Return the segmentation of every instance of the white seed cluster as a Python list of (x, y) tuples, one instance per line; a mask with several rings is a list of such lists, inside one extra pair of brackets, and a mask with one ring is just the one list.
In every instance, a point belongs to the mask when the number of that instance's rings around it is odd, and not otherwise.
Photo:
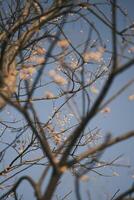
[[(15, 92), (16, 88), (16, 74), (17, 76), (16, 67), (16, 63), (14, 59), (11, 63), (11, 59), (10, 55), (6, 54), (3, 59), (2, 64), (2, 66), (0, 66), (0, 109), (1, 109), (6, 106), (7, 102), (7, 99), (10, 99), (14, 92)], [(5, 100), (4, 98), (5, 96)]]

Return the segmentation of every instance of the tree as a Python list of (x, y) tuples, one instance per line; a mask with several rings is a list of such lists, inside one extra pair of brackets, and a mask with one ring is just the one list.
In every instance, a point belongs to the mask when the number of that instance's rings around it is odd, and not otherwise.
[[(125, 12), (116, 0), (110, 0), (94, 2), (95, 1), (74, 0), (70, 1), (62, 0), (45, 1), (37, 0), (5, 0), (0, 2), (0, 78), (0, 103), (1, 115), (5, 116), (6, 120), (4, 118), (0, 119), (1, 129), (1, 145), (2, 149), (0, 154), (1, 166), (1, 189), (2, 193), (0, 199), (22, 199), (17, 190), (25, 180), (30, 184), (34, 191), (36, 199), (41, 200), (48, 200), (56, 197), (54, 196), (60, 180), (67, 170), (75, 177), (75, 185), (76, 199), (82, 199), (79, 189), (79, 182), (88, 178), (88, 173), (92, 171), (97, 173), (96, 168), (103, 168), (105, 166), (113, 165), (118, 158), (114, 158), (112, 162), (103, 162), (101, 158), (105, 151), (111, 146), (134, 136), (133, 129), (114, 137), (108, 134), (96, 145), (94, 143), (101, 133), (98, 127), (90, 128), (90, 123), (97, 115), (110, 112), (109, 104), (125, 91), (133, 84), (134, 79), (131, 79), (121, 87), (116, 92), (109, 96), (109, 92), (115, 80), (132, 68), (134, 61), (133, 56), (134, 48), (133, 46), (134, 26), (129, 17), (129, 13)], [(120, 195), (117, 190), (111, 199), (125, 199), (132, 195), (134, 191), (133, 186)], [(36, 166), (41, 173), (36, 182), (32, 177), (32, 168)], [(117, 21), (124, 18), (127, 22), (123, 27)], [(12, 110), (6, 117), (6, 108)], [(132, 93), (128, 99), (133, 101), (134, 97)], [(31, 175), (25, 175), (30, 167)], [(61, 199), (67, 199), (70, 193), (68, 193)], [(110, 38), (108, 45), (105, 36), (106, 35)], [(19, 173), (20, 177), (14, 182), (14, 181)]]

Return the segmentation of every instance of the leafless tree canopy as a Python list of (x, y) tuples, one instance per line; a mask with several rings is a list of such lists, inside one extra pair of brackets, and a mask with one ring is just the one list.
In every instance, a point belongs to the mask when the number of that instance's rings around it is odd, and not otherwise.
[[(56, 199), (55, 192), (58, 186), (64, 184), (61, 179), (65, 172), (70, 172), (75, 180), (75, 191), (76, 199), (80, 200), (83, 199), (79, 189), (81, 180), (86, 180), (91, 171), (97, 173), (97, 168), (113, 165), (118, 158), (116, 158), (111, 162), (104, 162), (100, 159), (108, 147), (134, 136), (134, 129), (125, 133), (118, 133), (116, 137), (112, 137), (110, 133), (100, 140), (100, 127), (90, 128), (90, 122), (100, 113), (104, 114), (110, 112), (109, 104), (113, 101), (130, 86), (134, 83), (134, 79), (128, 81), (125, 85), (121, 85), (117, 92), (108, 97), (107, 95), (115, 79), (133, 67), (134, 61), (133, 55), (134, 49), (134, 26), (128, 14), (116, 0), (93, 1), (85, 0), (9, 0), (1, 0), (0, 3), (0, 127), (0, 159), (1, 163), (0, 174), (0, 199), (23, 199), (18, 192), (18, 189), (24, 181), (27, 181), (33, 189), (35, 196), (37, 200), (45, 200)], [(111, 199), (133, 199), (134, 186), (119, 194), (115, 191)], [(35, 182), (32, 176), (32, 168), (37, 167), (41, 174)], [(118, 15), (126, 22), (123, 27), (118, 24)], [(69, 199), (70, 191), (61, 199)], [(129, 100), (134, 100), (134, 94), (129, 96)], [(105, 34), (108, 33), (109, 41), (106, 41)], [(28, 169), (31, 169), (31, 174), (26, 175)], [(96, 144), (97, 140), (101, 141)]]

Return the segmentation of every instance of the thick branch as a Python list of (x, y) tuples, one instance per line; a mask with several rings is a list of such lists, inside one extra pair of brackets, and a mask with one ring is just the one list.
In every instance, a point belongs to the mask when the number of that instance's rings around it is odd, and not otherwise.
[(69, 167), (70, 167), (76, 163), (88, 157), (89, 156), (94, 154), (100, 151), (104, 150), (109, 147), (120, 142), (128, 139), (132, 137), (134, 137), (134, 131), (130, 131), (130, 132), (125, 133), (121, 135), (111, 139), (106, 142), (104, 142), (104, 143), (90, 149), (85, 152), (80, 154), (77, 158), (68, 162)]

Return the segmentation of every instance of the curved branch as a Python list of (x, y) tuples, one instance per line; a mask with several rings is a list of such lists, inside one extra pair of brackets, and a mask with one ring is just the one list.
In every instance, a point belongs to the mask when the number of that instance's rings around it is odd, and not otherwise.
[(0, 200), (2, 200), (9, 195), (14, 191), (16, 191), (18, 187), (21, 183), (22, 181), (26, 180), (30, 183), (33, 188), (35, 192), (35, 194), (38, 200), (41, 200), (41, 197), (40, 192), (38, 187), (35, 183), (31, 177), (27, 176), (24, 176), (20, 178), (9, 191), (4, 194), (0, 197)]

